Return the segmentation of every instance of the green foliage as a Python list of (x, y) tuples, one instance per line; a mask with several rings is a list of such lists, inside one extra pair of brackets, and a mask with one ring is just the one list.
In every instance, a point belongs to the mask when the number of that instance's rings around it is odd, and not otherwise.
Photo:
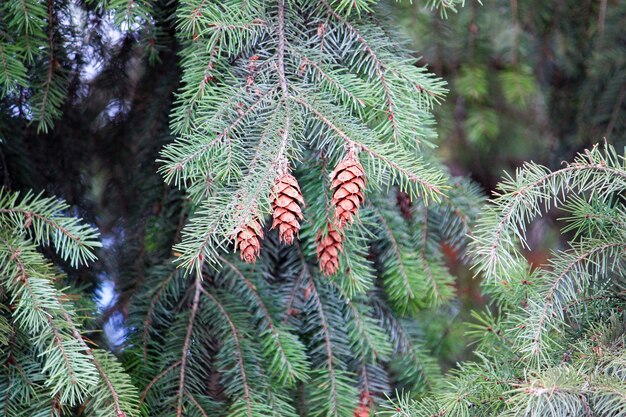
[[(621, 416), (626, 408), (624, 370), (625, 303), (623, 274), (626, 244), (623, 191), (626, 187), (626, 159), (608, 144), (582, 153), (571, 163), (554, 172), (530, 162), (519, 169), (515, 176), (500, 184), (499, 191), (477, 226), (471, 251), (475, 257), (474, 264), (484, 278), (484, 292), (492, 298), (492, 310), (476, 313), (469, 334), (475, 340), (477, 360), (465, 363), (447, 377), (448, 386), (420, 403), (401, 398), (398, 411), (391, 409), (385, 415), (406, 416), (445, 415), (466, 416), (516, 415), (561, 417), (574, 415)], [(567, 249), (554, 253), (549, 264), (532, 270), (519, 251), (519, 246), (524, 245), (529, 223), (554, 205), (567, 212), (563, 230), (570, 238)]]
[[(176, 28), (183, 71), (170, 124), (178, 138), (161, 151), (160, 171), (167, 183), (185, 191), (190, 203), (187, 222), (173, 248), (176, 271), (167, 256), (153, 262), (130, 300), (130, 335), (126, 356), (144, 389), (140, 403), (142, 413), (152, 416), (210, 414), (237, 416), (285, 415), (352, 416), (361, 398), (371, 398), (374, 410), (397, 385), (414, 391), (418, 397), (440, 385), (441, 372), (415, 318), (422, 310), (444, 315), (443, 309), (454, 297), (453, 279), (445, 265), (440, 245), (448, 245), (462, 255), (481, 197), (477, 189), (468, 182), (453, 180), (429, 153), (436, 140), (432, 108), (442, 100), (445, 84), (419, 65), (411, 55), (393, 41), (395, 37), (368, 10), (375, 10), (372, 2), (275, 2), (234, 0), (220, 3), (187, 2), (176, 9)], [(345, 229), (338, 273), (328, 279), (321, 274), (316, 262), (316, 236), (333, 223), (329, 174), (350, 148), (357, 150), (368, 179), (367, 200), (354, 223)], [(265, 227), (260, 257), (254, 265), (244, 264), (232, 250), (233, 233), (256, 217), (264, 223), (271, 211), (271, 188), (278, 174), (277, 167), (286, 161), (300, 184), (305, 202), (300, 241), (292, 246), (278, 245), (276, 234)], [(165, 243), (155, 251), (170, 253)]]
[(0, 189), (0, 211), (6, 226), (16, 230), (23, 230), (32, 240), (35, 245), (53, 246), (54, 250), (74, 267), (92, 262), (96, 259), (93, 249), (102, 246), (98, 240), (98, 234), (96, 230), (75, 217), (67, 214), (69, 207), (65, 202), (59, 201), (54, 198), (47, 198), (29, 193), (22, 197), (17, 193), (4, 192)]
[[(201, 202), (174, 253), (178, 256), (188, 243), (205, 245), (221, 267), (209, 267), (204, 258), (198, 267), (173, 271), (167, 265), (148, 271), (132, 306), (130, 328), (139, 329), (131, 337), (131, 343), (142, 348), (127, 350), (137, 367), (132, 374), (144, 376), (140, 384), (146, 387), (142, 409), (151, 415), (191, 414), (197, 410), (232, 415), (315, 413), (322, 415), (352, 416), (361, 393), (368, 393), (379, 403), (395, 384), (414, 390), (417, 395), (428, 392), (440, 383), (440, 369), (423, 342), (419, 324), (412, 319), (402, 320), (401, 316), (412, 317), (419, 311), (444, 305), (454, 296), (451, 278), (443, 264), (439, 245), (446, 243), (461, 253), (480, 198), (477, 189), (465, 181), (444, 181), (447, 195), (439, 201), (409, 203), (409, 195), (396, 189), (387, 195), (373, 183), (371, 203), (362, 208), (358, 221), (346, 231), (339, 275), (323, 278), (315, 264), (315, 235), (326, 228), (330, 219), (328, 213), (330, 165), (339, 158), (328, 155), (320, 158), (316, 151), (302, 150), (297, 175), (306, 203), (300, 244), (293, 247), (278, 246), (272, 233), (267, 231), (260, 259), (252, 266), (240, 262), (235, 255), (226, 255), (218, 242), (200, 242), (197, 235), (208, 225), (214, 225), (225, 234), (234, 224), (212, 217), (216, 210), (234, 209), (231, 200), (212, 190), (207, 199), (206, 181), (194, 185), (192, 173), (171, 180), (187, 185), (190, 198)], [(403, 282), (403, 276), (395, 271), (408, 269), (414, 255), (426, 268), (415, 272), (417, 276), (407, 276), (420, 290), (419, 301), (398, 290), (391, 306), (387, 302), (388, 291), (378, 278), (384, 276), (387, 283)], [(276, 159), (275, 149), (262, 142), (252, 163), (263, 167), (261, 174), (250, 171), (239, 186), (242, 190), (259, 184), (271, 169), (263, 159)], [(384, 249), (393, 245), (394, 233), (403, 234), (389, 273)], [(310, 133), (322, 136), (325, 132), (313, 115), (303, 114), (299, 117), (315, 124)], [(379, 233), (381, 215), (394, 222), (392, 235)], [(341, 108), (334, 104), (332, 115), (354, 108), (354, 100)], [(405, 199), (405, 219), (398, 210), (397, 198)], [(382, 185), (390, 184), (394, 174), (383, 172)], [(202, 137), (189, 135), (183, 143), (202, 142)], [(373, 147), (378, 145), (364, 134), (358, 138)], [(209, 405), (201, 404), (200, 398), (215, 398)], [(259, 123), (268, 119), (262, 116), (246, 123)], [(201, 167), (214, 168), (221, 166), (203, 162)], [(269, 196), (268, 183), (259, 195)], [(192, 151), (192, 157), (208, 156)], [(284, 112), (273, 117), (284, 120)], [(215, 382), (205, 383), (212, 374)], [(374, 164), (369, 172), (381, 169)], [(225, 181), (228, 175), (214, 177)], [(269, 202), (261, 200), (266, 211)], [(290, 120), (295, 117), (290, 106)], [(180, 143), (167, 148), (168, 153)]]
[[(387, 186), (398, 185), (416, 197), (441, 198), (445, 184), (440, 171), (416, 157), (415, 149), (433, 140), (431, 107), (444, 93), (444, 83), (413, 64), (415, 60), (392, 43), (370, 18), (345, 18), (329, 4), (277, 5), (253, 2), (243, 5), (235, 1), (218, 5), (186, 4), (178, 10), (179, 34), (182, 44), (183, 84), (173, 116), (172, 129), (182, 137), (164, 150), (162, 172), (169, 183), (186, 188), (195, 201), (203, 201), (199, 218), (193, 219), (177, 249), (182, 255), (180, 262), (186, 268), (197, 268), (205, 261), (216, 263), (214, 248), (228, 244), (235, 229), (255, 215), (262, 218), (269, 212), (270, 187), (276, 175), (276, 164), (284, 158), (297, 162), (304, 152), (324, 152), (332, 163), (336, 163), (348, 147), (357, 147), (362, 154), (371, 183)], [(299, 19), (306, 14), (314, 17), (304, 27)], [(268, 36), (270, 30), (278, 36)]]
[[(442, 18), (448, 18), (448, 12), (457, 13), (460, 7), (465, 7), (465, 0), (429, 0), (428, 4), (431, 10), (434, 9), (438, 9)], [(478, 0), (478, 3), (481, 3), (480, 0)]]
[(113, 23), (122, 30), (128, 31), (132, 30), (136, 30), (151, 20), (152, 16), (152, 11), (151, 2), (147, 0), (87, 0), (97, 8), (102, 9), (103, 11), (112, 13), (113, 17)]
[[(426, 63), (451, 84), (451, 93), (443, 106), (435, 108), (442, 140), (442, 154), (488, 189), (494, 189), (503, 171), (512, 171), (525, 160), (533, 160), (554, 168), (563, 159), (571, 160), (580, 149), (589, 148), (604, 138), (619, 148), (626, 143), (624, 85), (626, 70), (624, 63), (624, 32), (619, 22), (623, 22), (626, 11), (623, 2), (592, 2), (582, 8), (577, 0), (567, 0), (557, 4), (552, 2), (514, 1), (480, 5), (476, 2), (468, 2), (464, 7), (442, 19), (420, 3), (403, 2), (392, 9), (404, 32), (410, 36)], [(457, 2), (430, 2), (434, 4)]]
[[(83, 54), (90, 54), (86, 47), (94, 48), (94, 44), (86, 45), (90, 40), (88, 36), (81, 40), (81, 31), (85, 30), (81, 21), (83, 11), (66, 1), (52, 1), (24, 0), (3, 2), (0, 8), (0, 97), (10, 110), (10, 114), (14, 115), (18, 114), (36, 126), (37, 132), (46, 133), (54, 127), (54, 123), (63, 115), (62, 107), (66, 102), (69, 88), (77, 70), (81, 70)], [(90, 0), (86, 3), (98, 12), (111, 13), (113, 17), (113, 22), (120, 30), (131, 31), (140, 31), (151, 39), (155, 36), (149, 24), (152, 18), (150, 2), (143, 0)]]
[(88, 346), (80, 332), (81, 319), (65, 290), (60, 289), (58, 281), (63, 279), (61, 272), (37, 251), (38, 246), (51, 246), (60, 258), (75, 266), (84, 265), (95, 259), (94, 249), (100, 246), (97, 230), (66, 214), (68, 206), (63, 202), (30, 194), (20, 197), (18, 193), (2, 191), (0, 195), (0, 269), (2, 277), (0, 281), (0, 313), (1, 349), (7, 359), (0, 371), (0, 390), (4, 416), (29, 416), (47, 412), (53, 415), (60, 415), (61, 410), (87, 402), (90, 406), (88, 415), (119, 416), (122, 410), (131, 411), (136, 392), (118, 365), (112, 370), (113, 364), (106, 354), (95, 354)]
[[(530, 163), (502, 185), (494, 204), (479, 215), (480, 193), (470, 182), (451, 178), (432, 153), (438, 142), (433, 111), (439, 114), (445, 141), (479, 166), (501, 167), (502, 143), (545, 150), (553, 138), (594, 137), (623, 137), (623, 5), (604, 2), (510, 2), (478, 9), (478, 2), (438, 0), (400, 6), (413, 21), (423, 61), (405, 49), (376, 1), (287, 1), (241, 0), (44, 2), (25, 0), (0, 5), (0, 158), (3, 186), (0, 209), (0, 411), (7, 416), (71, 415), (120, 416), (353, 416), (364, 407), (376, 413), (395, 389), (412, 393), (390, 409), (392, 415), (615, 416), (624, 415), (623, 216), (624, 160), (611, 148), (591, 150), (557, 172)], [(366, 198), (355, 221), (343, 231), (338, 273), (331, 277), (322, 276), (316, 263), (316, 237), (333, 223), (329, 174), (348, 151), (356, 151), (367, 175)], [(450, 260), (464, 259), (468, 236), (474, 239), (471, 253), (492, 306), (473, 315), (468, 334), (475, 341), (476, 359), (442, 375), (452, 358), (445, 350), (459, 330), (452, 327), (462, 308), (456, 294), (466, 292), (447, 269)], [(306, 204), (299, 242), (284, 247), (267, 225), (273, 181), (286, 163), (301, 185)], [(533, 268), (523, 260), (529, 225), (545, 208), (561, 208), (570, 245), (554, 255), (547, 268)], [(257, 216), (265, 226), (260, 258), (255, 265), (243, 264), (232, 250), (233, 232)], [(102, 276), (115, 281), (119, 293), (95, 323), (89, 296)], [(99, 235), (76, 216), (82, 198), (103, 232), (107, 257), (94, 272), (74, 271), (94, 262)], [(92, 327), (107, 329), (114, 320), (125, 321), (117, 359)], [(9, 191), (45, 187), (67, 197), (72, 207), (56, 199)], [(424, 63), (454, 86), (453, 97), (443, 104), (446, 86)], [(54, 169), (62, 171), (63, 185), (52, 181)], [(433, 9), (452, 20), (443, 23)], [(510, 161), (529, 154), (521, 150)]]

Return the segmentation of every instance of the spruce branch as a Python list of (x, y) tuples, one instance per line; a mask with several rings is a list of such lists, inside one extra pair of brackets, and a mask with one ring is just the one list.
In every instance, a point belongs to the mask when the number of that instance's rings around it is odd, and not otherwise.
[(395, 109), (396, 106), (394, 101), (391, 96), (390, 90), (386, 80), (384, 71), (385, 67), (378, 57), (367, 42), (355, 27), (350, 24), (347, 20), (343, 18), (330, 6), (326, 0), (321, 0), (321, 2), (324, 6), (335, 19), (341, 22), (354, 34), (365, 50), (371, 57), (375, 63), (376, 71), (384, 93), (387, 116), (392, 128), (393, 141), (397, 144), (399, 134), (397, 125), (395, 120), (396, 116)]
[(546, 339), (550, 339), (547, 333), (550, 328), (557, 328), (556, 322), (563, 321), (565, 313), (564, 306), (578, 298), (580, 293), (584, 293), (596, 274), (605, 273), (612, 269), (610, 265), (620, 258), (626, 247), (626, 240), (611, 241), (607, 239), (597, 242), (584, 242), (571, 253), (562, 253), (552, 261), (553, 271), (545, 274), (549, 285), (546, 290), (541, 292), (541, 298), (539, 303), (532, 302), (529, 309), (535, 313), (524, 329), (532, 334), (521, 334), (517, 337), (523, 340), (528, 340), (528, 345), (521, 348), (533, 362), (538, 363), (549, 361), (546, 350)]
[[(442, 179), (435, 170), (427, 166), (418, 171), (417, 169), (408, 166), (398, 161), (406, 160), (407, 156), (398, 151), (392, 151), (390, 147), (379, 145), (374, 145), (368, 146), (368, 142), (365, 138), (365, 133), (357, 139), (351, 138), (329, 114), (325, 114), (311, 103), (300, 97), (293, 97), (293, 100), (302, 105), (306, 110), (312, 114), (347, 144), (363, 151), (374, 159), (377, 168), (380, 166), (388, 166), (392, 176), (392, 182), (396, 183), (404, 190), (410, 191), (415, 197), (431, 198), (436, 201), (444, 195), (445, 186), (442, 182)], [(411, 185), (418, 186), (416, 191)], [(430, 174), (432, 177), (425, 177)], [(391, 154), (389, 156), (385, 155), (387, 153)]]
[(149, 382), (144, 390), (141, 394), (139, 400), (136, 410), (139, 411), (141, 407), (144, 403), (149, 392), (154, 386), (156, 384), (170, 372), (177, 368), (177, 367), (181, 365), (181, 361), (180, 360), (173, 363), (166, 368), (153, 378)]
[(311, 410), (317, 416), (327, 415), (337, 417), (350, 416), (356, 403), (357, 393), (351, 383), (349, 374), (343, 369), (345, 365), (339, 354), (341, 350), (340, 345), (345, 343), (337, 328), (332, 330), (330, 320), (337, 320), (337, 312), (324, 310), (327, 308), (333, 308), (331, 304), (323, 303), (319, 289), (312, 276), (307, 273), (304, 277), (306, 281), (307, 295), (303, 308), (308, 314), (316, 316), (317, 320), (306, 324), (305, 330), (314, 330), (313, 352), (311, 378), (307, 383), (306, 388), (310, 403), (307, 408)]
[(553, 205), (559, 206), (570, 192), (575, 191), (582, 193), (593, 190), (607, 196), (626, 188), (626, 164), (610, 145), (606, 145), (603, 151), (598, 146), (578, 156), (574, 162), (559, 170), (551, 172), (540, 166), (528, 163), (517, 172), (517, 178), (512, 178), (501, 184), (494, 205), (487, 209), (487, 215), (482, 218), (474, 235), (473, 252), (477, 260), (476, 272), (483, 272), (488, 279), (494, 279), (498, 276), (507, 276), (507, 272), (519, 256), (513, 245), (516, 240), (525, 245), (524, 229), (530, 220), (541, 213), (542, 205), (546, 210)]
[(307, 379), (306, 375), (308, 370), (308, 366), (304, 354), (304, 348), (295, 338), (291, 337), (291, 333), (279, 327), (275, 324), (269, 309), (260, 295), (255, 285), (232, 263), (220, 256), (219, 260), (225, 267), (230, 269), (235, 274), (237, 278), (243, 282), (254, 299), (254, 305), (262, 312), (263, 320), (260, 326), (261, 335), (265, 338), (264, 344), (264, 354), (270, 361), (271, 369), (276, 375), (279, 383), (284, 383), (288, 385), (292, 385), (297, 381), (303, 381)]
[(45, 198), (41, 196), (28, 193), (22, 197), (17, 193), (13, 193), (0, 190), (0, 222), (4, 220), (9, 222), (9, 225), (21, 234), (32, 236), (36, 244), (47, 245), (51, 243), (54, 248), (64, 260), (68, 260), (72, 266), (86, 265), (87, 263), (96, 259), (94, 249), (101, 246), (97, 239), (99, 233), (92, 227), (85, 224), (79, 219), (66, 214), (69, 207), (65, 202), (61, 202), (53, 198)]
[(177, 417), (181, 417), (183, 412), (183, 403), (182, 403), (185, 391), (185, 383), (187, 360), (196, 316), (200, 300), (200, 296), (202, 289), (202, 282), (201, 275), (197, 273), (194, 283), (194, 292), (187, 328), (183, 344), (180, 362), (179, 379), (177, 395), (177, 407), (176, 409)]
[[(390, 296), (394, 298), (394, 294), (401, 294), (400, 297), (407, 297), (410, 299), (417, 299), (417, 292), (421, 293), (422, 288), (420, 288), (418, 284), (417, 289), (415, 282), (412, 278), (415, 274), (408, 274), (406, 268), (402, 253), (400, 250), (398, 243), (391, 228), (388, 224), (383, 216), (379, 214), (380, 223), (382, 226), (389, 240), (391, 250), (397, 261), (397, 263), (400, 280), (402, 287), (400, 291), (394, 291), (390, 289)], [(396, 283), (395, 274), (392, 282)]]
[[(450, 385), (417, 402), (401, 401), (401, 410), (410, 417), (441, 413), (459, 415), (515, 415), (564, 417), (570, 415), (619, 415), (623, 410), (623, 378), (615, 379), (614, 367), (623, 373), (624, 363), (615, 363), (616, 345), (624, 342), (623, 312), (624, 308), (622, 277), (626, 241), (621, 224), (623, 220), (624, 159), (608, 144), (602, 151), (597, 147), (578, 156), (574, 162), (559, 170), (551, 171), (533, 164), (527, 164), (503, 184), (474, 235), (474, 254), (490, 253), (493, 243), (483, 240), (499, 236), (498, 243), (506, 246), (496, 249), (496, 275), (484, 282), (484, 292), (491, 297), (493, 309), (473, 314), (470, 335), (477, 340), (476, 361), (463, 363), (448, 379)], [(565, 211), (566, 230), (570, 233), (569, 249), (553, 253), (548, 264), (534, 269), (523, 259), (515, 245), (524, 242), (526, 225), (544, 209), (557, 205)], [(474, 262), (481, 271), (488, 271), (489, 260), (476, 258)]]
[[(237, 2), (212, 5), (197, 1), (181, 7), (178, 14), (181, 36), (187, 40), (183, 52), (184, 59), (183, 86), (173, 117), (173, 128), (182, 137), (163, 150), (161, 170), (167, 181), (186, 189), (194, 201), (201, 203), (204, 211), (226, 223), (225, 227), (205, 225), (204, 233), (199, 230), (200, 221), (188, 227), (183, 241), (176, 249), (183, 253), (179, 264), (187, 269), (198, 267), (201, 256), (216, 265), (215, 253), (206, 246), (228, 246), (233, 232), (247, 223), (245, 219), (258, 218), (262, 222), (270, 211), (267, 186), (275, 178), (270, 169), (284, 159), (298, 161), (302, 153), (329, 147), (328, 152), (336, 156), (340, 145), (326, 137), (332, 134), (343, 140), (346, 147), (365, 151), (371, 157), (370, 166), (378, 183), (389, 186), (396, 184), (410, 191), (413, 197), (438, 200), (444, 193), (443, 173), (421, 161), (414, 163), (416, 137), (431, 138), (432, 115), (428, 112), (433, 100), (445, 92), (441, 81), (414, 67), (406, 55), (397, 63), (391, 63), (394, 51), (367, 18), (359, 22), (375, 35), (367, 41), (355, 24), (335, 12), (327, 2), (320, 7), (299, 6), (281, 1), (268, 5), (262, 3), (244, 4)], [(334, 50), (342, 41), (322, 50), (315, 49), (316, 35), (303, 27), (316, 22), (321, 16), (335, 17), (338, 21), (331, 23), (333, 36), (352, 36), (354, 31), (375, 60), (381, 78), (370, 77), (361, 70), (359, 62), (342, 62)], [(224, 207), (210, 207), (206, 197), (230, 194)], [(305, 141), (310, 129), (319, 130), (314, 121), (321, 118), (324, 129)], [(394, 110), (385, 121), (381, 117), (379, 103)], [(388, 127), (397, 143), (402, 132), (402, 147), (387, 143)], [(241, 22), (264, 23), (265, 29), (242, 28)], [(299, 18), (305, 8), (314, 17), (310, 24)], [(335, 99), (322, 96), (320, 90), (332, 91)], [(346, 123), (339, 123), (334, 117), (346, 114)], [(356, 99), (369, 93), (373, 92), (373, 100)], [(207, 41), (205, 50), (199, 47), (198, 39)], [(408, 115), (413, 107), (420, 116)], [(192, 248), (192, 239), (202, 244)], [(318, 27), (317, 37), (326, 29)], [(348, 31), (342, 32), (341, 25), (347, 25)]]
[(15, 49), (15, 45), (10, 43), (5, 43), (3, 38), (0, 38), (0, 86), (2, 87), (0, 90), (0, 97), (4, 98), (6, 95), (13, 94), (16, 87), (25, 87), (27, 84), (27, 72), (25, 66), (18, 58)]
[(202, 407), (191, 393), (187, 393), (188, 396), (194, 406), (196, 407), (203, 417), (208, 417), (208, 414)]
[(253, 417), (253, 402), (251, 389), (248, 383), (244, 360), (244, 356), (241, 345), (240, 338), (241, 337), (237, 326), (236, 326), (228, 312), (224, 308), (217, 298), (216, 298), (204, 288), (200, 287), (202, 294), (208, 298), (219, 311), (222, 316), (226, 321), (230, 330), (234, 343), (237, 366), (241, 376), (241, 387), (243, 391), (243, 401), (245, 405), (246, 413), (247, 417)]
[(143, 322), (142, 341), (143, 362), (148, 362), (148, 339), (153, 319), (153, 315), (160, 301), (160, 300), (168, 285), (174, 278), (177, 278), (177, 271), (172, 271), (161, 283), (158, 289), (152, 297)]
[(73, 322), (65, 322), (63, 315), (65, 309), (60, 300), (60, 296), (49, 280), (55, 275), (49, 266), (33, 248), (16, 239), (0, 236), (0, 266), (7, 274), (1, 286), (8, 291), (15, 305), (14, 318), (17, 325), (29, 332), (33, 338), (33, 343), (45, 361), (40, 371), (47, 375), (46, 386), (50, 388), (53, 396), (58, 394), (62, 403), (76, 404), (83, 400), (98, 381), (96, 370), (91, 361), (91, 357), (88, 353), (72, 335), (67, 326)]

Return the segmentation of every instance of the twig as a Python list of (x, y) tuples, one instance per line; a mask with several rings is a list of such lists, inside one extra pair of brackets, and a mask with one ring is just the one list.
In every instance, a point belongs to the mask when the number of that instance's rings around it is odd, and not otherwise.
[(190, 346), (194, 323), (200, 299), (201, 285), (201, 274), (198, 272), (196, 276), (194, 288), (195, 288), (187, 329), (186, 335), (184, 340), (180, 363), (181, 363), (178, 392), (177, 417), (182, 417), (182, 404), (185, 380), (185, 375), (189, 348)]

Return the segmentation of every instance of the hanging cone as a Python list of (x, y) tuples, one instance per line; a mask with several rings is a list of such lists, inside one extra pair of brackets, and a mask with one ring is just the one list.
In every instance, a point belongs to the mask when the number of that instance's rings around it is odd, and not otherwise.
[(328, 232), (325, 236), (319, 231), (316, 239), (317, 245), (317, 256), (320, 268), (320, 269), (325, 276), (329, 276), (333, 275), (337, 272), (339, 265), (339, 253), (343, 252), (341, 235), (329, 222), (328, 227)]
[(353, 216), (357, 215), (358, 210), (360, 206), (364, 201), (364, 191), (366, 183), (365, 172), (354, 151), (350, 151), (346, 157), (341, 161), (330, 175), (331, 182), (331, 189), (333, 193), (331, 204), (335, 206), (335, 215), (337, 226), (342, 228), (353, 220)]
[(370, 417), (370, 409), (368, 405), (367, 405), (362, 404), (358, 405), (353, 414), (354, 416), (355, 417)]
[(360, 400), (358, 405), (353, 414), (354, 417), (369, 417), (370, 413), (371, 397), (368, 391), (363, 391), (360, 396)]
[(263, 232), (262, 227), (258, 220), (254, 218), (247, 224), (239, 229), (236, 234), (235, 245), (240, 252), (241, 259), (248, 263), (255, 263), (260, 251), (260, 242), (263, 237)]
[(407, 220), (412, 220), (413, 216), (412, 209), (412, 204), (411, 199), (408, 193), (402, 191), (398, 191), (397, 196), (397, 203), (399, 207), (401, 213), (403, 217)]
[(273, 216), (273, 223), (271, 229), (278, 228), (279, 232), (279, 240), (287, 244), (292, 244), (300, 229), (300, 225), (299, 221), (303, 219), (301, 207), (305, 204), (298, 184), (296, 178), (289, 173), (285, 172), (276, 179), (273, 190), (274, 198), (272, 202)]

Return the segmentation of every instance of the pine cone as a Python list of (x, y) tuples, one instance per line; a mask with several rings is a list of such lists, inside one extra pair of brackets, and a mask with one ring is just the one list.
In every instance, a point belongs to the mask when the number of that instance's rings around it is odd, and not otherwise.
[(300, 206), (305, 204), (299, 186), (295, 177), (288, 173), (284, 173), (277, 178), (275, 182), (273, 192), (274, 198), (272, 202), (273, 216), (273, 220), (272, 229), (278, 227), (279, 231), (279, 240), (287, 244), (292, 244), (294, 240), (294, 236), (299, 234), (300, 226), (299, 220), (303, 219), (302, 211)]
[(407, 220), (412, 220), (413, 216), (412, 209), (412, 204), (411, 199), (408, 193), (402, 191), (398, 191), (397, 196), (397, 202), (401, 213), (403, 217)]
[(370, 415), (370, 409), (368, 405), (366, 405), (360, 404), (362, 405), (358, 405), (353, 414), (354, 416), (355, 417), (369, 417)]
[(246, 225), (237, 230), (235, 242), (236, 247), (240, 252), (241, 259), (248, 263), (255, 263), (260, 251), (260, 242), (263, 237), (263, 232), (262, 227), (258, 220), (255, 218)]
[(335, 206), (335, 215), (338, 227), (342, 228), (348, 223), (352, 221), (353, 217), (357, 214), (359, 207), (364, 201), (364, 192), (366, 182), (364, 169), (353, 152), (350, 152), (337, 166), (334, 171), (330, 174), (331, 184), (331, 190), (333, 190), (333, 195), (331, 203)]
[(359, 404), (355, 410), (353, 414), (354, 417), (369, 417), (370, 413), (371, 397), (368, 391), (361, 392)]
[(325, 276), (329, 276), (333, 275), (337, 272), (339, 265), (339, 253), (343, 252), (342, 241), (342, 237), (339, 231), (335, 230), (331, 224), (328, 224), (328, 233), (324, 236), (321, 231), (318, 234), (316, 240), (317, 244), (317, 248), (316, 250), (320, 269)]

